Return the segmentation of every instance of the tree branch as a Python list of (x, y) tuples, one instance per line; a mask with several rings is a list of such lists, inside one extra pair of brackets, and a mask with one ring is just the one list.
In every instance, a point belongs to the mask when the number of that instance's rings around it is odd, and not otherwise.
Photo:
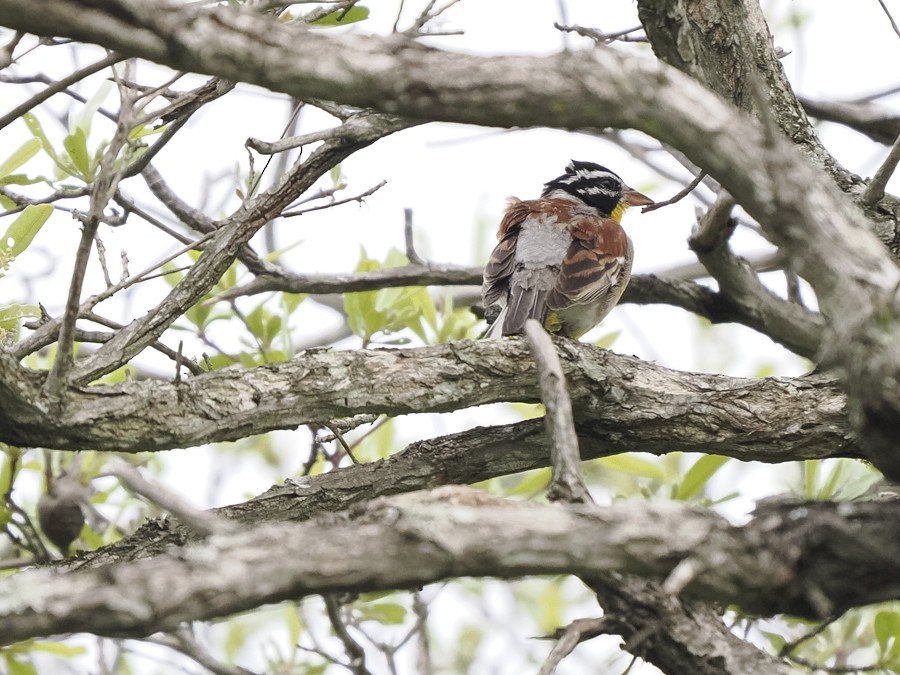
[(569, 503), (594, 504), (581, 473), (578, 441), (572, 411), (572, 406), (561, 364), (553, 342), (540, 323), (533, 319), (528, 319), (525, 326), (525, 331), (537, 368), (542, 401), (546, 410), (544, 418), (550, 445), (552, 476), (548, 492), (548, 500)]
[(0, 593), (0, 619), (5, 627), (0, 644), (75, 631), (122, 637), (136, 637), (177, 628), (181, 622), (223, 616), (273, 602), (300, 598), (313, 593), (352, 592), (410, 588), (456, 576), (520, 577), (524, 575), (574, 573), (585, 576), (623, 572), (661, 581), (681, 559), (690, 556), (709, 562), (708, 569), (684, 588), (683, 597), (737, 604), (747, 611), (767, 615), (781, 612), (815, 618), (859, 605), (900, 598), (900, 521), (897, 504), (875, 502), (852, 504), (808, 503), (772, 506), (742, 528), (679, 503), (623, 504), (605, 508), (573, 506), (566, 509), (526, 503), (514, 504), (468, 488), (450, 487), (434, 491), (374, 500), (351, 513), (327, 514), (303, 523), (267, 525), (214, 537), (175, 556), (164, 556), (97, 569), (59, 574), (46, 570), (23, 571), (5, 582)]
[(624, 649), (659, 667), (664, 673), (689, 673), (696, 675), (789, 675), (794, 672), (784, 661), (765, 652), (731, 632), (724, 624), (716, 607), (705, 603), (688, 602), (659, 590), (659, 583), (634, 576), (603, 575), (581, 578), (593, 589), (604, 610), (604, 632), (619, 634), (625, 639)]
[[(9, 354), (0, 353), (0, 441), (16, 445), (136, 452), (158, 450), (240, 438), (308, 423), (367, 413), (399, 414), (447, 411), (475, 405), (506, 401), (539, 402), (534, 367), (523, 340), (467, 341), (423, 348), (306, 352), (287, 362), (247, 370), (228, 368), (177, 382), (143, 381), (69, 389), (60, 413), (48, 417), (40, 387), (41, 375), (20, 367)], [(569, 340), (559, 353), (578, 421), (596, 429), (615, 430), (635, 448), (719, 452), (730, 447), (756, 459), (765, 454), (774, 462), (811, 456), (857, 455), (846, 417), (845, 400), (829, 377), (747, 379), (676, 371)], [(777, 432), (785, 437), (778, 450)]]

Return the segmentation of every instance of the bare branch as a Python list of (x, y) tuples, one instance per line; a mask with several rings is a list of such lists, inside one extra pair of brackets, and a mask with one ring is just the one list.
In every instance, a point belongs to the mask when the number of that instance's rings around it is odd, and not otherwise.
[[(678, 560), (690, 555), (717, 562), (683, 591), (686, 598), (736, 604), (750, 612), (820, 617), (823, 602), (832, 613), (860, 604), (899, 598), (900, 526), (896, 504), (870, 502), (835, 504), (814, 502), (773, 505), (741, 528), (681, 503), (629, 503), (604, 508), (513, 503), (468, 488), (450, 487), (433, 491), (373, 500), (350, 514), (327, 514), (302, 523), (269, 524), (219, 536), (189, 547), (179, 556), (167, 555), (95, 569), (63, 573), (46, 570), (24, 571), (5, 581), (2, 591), (3, 644), (76, 630), (103, 635), (134, 636), (177, 628), (182, 622), (227, 615), (266, 603), (300, 598), (312, 593), (353, 592), (416, 587), (452, 576), (520, 577), (524, 575), (574, 573), (590, 578), (618, 571), (657, 581), (666, 577)], [(46, 597), (54, 597), (54, 612), (42, 611)], [(265, 583), (247, 584), (247, 578), (265, 579)]]
[(106, 473), (115, 477), (128, 489), (174, 515), (182, 523), (202, 537), (236, 531), (234, 522), (223, 519), (209, 511), (200, 511), (189, 504), (178, 495), (158, 484), (145, 479), (136, 468), (121, 460), (115, 460), (108, 466)]
[(572, 652), (577, 645), (586, 640), (605, 634), (609, 631), (608, 622), (603, 618), (594, 618), (590, 619), (576, 619), (555, 635), (557, 641), (550, 653), (538, 671), (538, 675), (553, 675), (561, 661)]
[(898, 135), (893, 144), (891, 149), (886, 158), (870, 180), (868, 185), (865, 191), (860, 198), (860, 203), (865, 206), (873, 207), (884, 198), (886, 186), (900, 161), (900, 135)]
[(700, 171), (694, 179), (690, 183), (668, 200), (660, 201), (642, 208), (642, 213), (652, 211), (678, 202), (689, 194), (703, 181), (706, 176), (705, 171)]
[(878, 142), (889, 145), (900, 135), (900, 115), (886, 107), (868, 102), (819, 101), (800, 96), (799, 100), (808, 114), (821, 120), (837, 123), (847, 126), (861, 133)]
[(72, 85), (93, 74), (124, 60), (128, 56), (111, 52), (106, 57), (86, 66), (55, 82), (39, 93), (17, 106), (8, 113), (0, 117), (0, 129), (4, 128), (24, 114), (56, 94), (66, 89)]
[(122, 177), (115, 169), (115, 163), (122, 149), (126, 146), (133, 121), (133, 96), (125, 88), (120, 86), (120, 110), (115, 132), (105, 152), (96, 176), (91, 185), (89, 212), (83, 221), (82, 235), (77, 250), (63, 317), (60, 325), (57, 354), (44, 385), (44, 390), (54, 398), (62, 394), (73, 366), (73, 351), (75, 327), (80, 311), (80, 298), (88, 262), (97, 230), (102, 219), (104, 210), (114, 194)]
[(552, 479), (548, 491), (548, 500), (570, 503), (593, 504), (581, 473), (578, 440), (572, 414), (572, 407), (560, 361), (553, 342), (539, 322), (532, 319), (526, 322), (525, 331), (537, 367), (542, 401), (546, 409), (545, 422), (551, 450)]

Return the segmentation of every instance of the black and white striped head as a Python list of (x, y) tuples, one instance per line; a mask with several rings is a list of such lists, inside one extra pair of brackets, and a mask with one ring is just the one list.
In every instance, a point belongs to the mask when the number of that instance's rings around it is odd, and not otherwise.
[(601, 215), (614, 217), (618, 221), (627, 206), (634, 206), (652, 204), (652, 200), (639, 192), (627, 186), (619, 176), (605, 167), (595, 163), (572, 160), (566, 168), (566, 173), (545, 184), (542, 196), (547, 197), (558, 190), (578, 199), (587, 205), (597, 210)]

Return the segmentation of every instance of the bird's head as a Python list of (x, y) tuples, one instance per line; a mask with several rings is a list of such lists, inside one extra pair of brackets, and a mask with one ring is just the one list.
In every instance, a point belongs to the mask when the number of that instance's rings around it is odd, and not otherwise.
[(632, 188), (628, 187), (618, 175), (597, 163), (572, 160), (566, 168), (565, 173), (545, 184), (542, 196), (550, 196), (555, 192), (562, 192), (581, 201), (586, 205), (595, 209), (603, 216), (611, 217), (618, 221), (629, 206), (637, 206), (653, 204), (653, 200)]

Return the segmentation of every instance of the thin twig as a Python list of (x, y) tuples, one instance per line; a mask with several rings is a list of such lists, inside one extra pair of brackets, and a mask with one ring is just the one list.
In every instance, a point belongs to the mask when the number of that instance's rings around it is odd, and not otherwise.
[(529, 318), (525, 326), (525, 332), (533, 354), (538, 372), (542, 400), (546, 409), (545, 422), (551, 447), (552, 478), (548, 491), (548, 500), (587, 504), (593, 503), (581, 473), (578, 440), (574, 424), (571, 403), (560, 361), (553, 342), (539, 322)]
[(409, 264), (414, 265), (427, 266), (426, 261), (418, 255), (414, 245), (413, 230), (413, 212), (411, 208), (404, 208), (404, 229), (406, 253)]
[(883, 0), (878, 0), (879, 3), (884, 12), (887, 16), (895, 33), (900, 37), (900, 29), (891, 14), (888, 8)]
[(103, 216), (103, 212), (116, 190), (121, 176), (115, 169), (116, 158), (127, 143), (133, 117), (133, 93), (120, 86), (120, 112), (115, 132), (104, 155), (91, 187), (90, 206), (83, 224), (82, 234), (77, 250), (63, 318), (60, 327), (56, 357), (44, 384), (44, 391), (53, 396), (59, 396), (66, 387), (69, 373), (74, 365), (73, 349), (76, 323), (80, 312), (80, 299), (87, 267), (95, 236)]
[(632, 33), (642, 30), (642, 26), (639, 25), (635, 27), (607, 33), (591, 28), (575, 25), (567, 25), (559, 23), (553, 23), (556, 29), (566, 33), (573, 32), (583, 37), (587, 37), (594, 40), (599, 43), (606, 43), (618, 40), (625, 42), (645, 42), (647, 38), (643, 36), (631, 37), (627, 37)]
[(578, 644), (589, 639), (605, 634), (609, 631), (607, 618), (576, 619), (556, 634), (557, 641), (538, 672), (538, 675), (553, 675), (563, 659), (571, 653)]
[(866, 189), (860, 199), (860, 203), (865, 207), (874, 207), (884, 196), (886, 186), (900, 161), (900, 135), (894, 142), (888, 155), (882, 164), (877, 170), (871, 179)]
[(146, 638), (146, 642), (160, 645), (177, 651), (192, 659), (214, 675), (255, 675), (255, 672), (239, 666), (233, 666), (222, 662), (216, 659), (209, 652), (196, 638), (190, 625), (186, 624), (177, 629), (173, 635), (163, 634)]
[(387, 180), (382, 180), (379, 184), (357, 195), (333, 201), (323, 205), (320, 205), (294, 211), (289, 211), (282, 214), (282, 217), (293, 217), (302, 215), (311, 212), (330, 208), (347, 203), (354, 202), (362, 203), (365, 198), (372, 195), (386, 184)]
[[(211, 232), (196, 241), (181, 248), (161, 261), (147, 268), (138, 274), (122, 281), (96, 295), (92, 296), (82, 303), (78, 309), (78, 318), (82, 317), (102, 301), (107, 299), (116, 293), (140, 282), (155, 278), (150, 274), (161, 266), (190, 250), (197, 249), (204, 243), (212, 238), (216, 232)], [(18, 358), (22, 358), (43, 346), (47, 335), (59, 331), (64, 317), (60, 316), (42, 323), (38, 329), (27, 338), (14, 345), (12, 351)]]
[(420, 675), (433, 675), (434, 670), (428, 633), (427, 629), (428, 611), (428, 606), (422, 598), (420, 593), (417, 591), (412, 593), (412, 607), (416, 618), (415, 627), (418, 639), (417, 640), (418, 650), (416, 662), (416, 666)]
[(106, 473), (115, 477), (129, 490), (140, 495), (152, 503), (171, 513), (183, 524), (193, 530), (202, 537), (234, 531), (238, 528), (236, 523), (223, 518), (210, 511), (199, 510), (189, 504), (179, 496), (158, 484), (145, 479), (136, 468), (122, 460), (114, 460), (109, 466)]
[(359, 465), (360, 463), (353, 453), (351, 447), (344, 438), (343, 435), (337, 427), (333, 427), (328, 425), (323, 425), (330, 430), (344, 451), (355, 465)]
[(348, 669), (356, 675), (371, 675), (365, 664), (365, 652), (363, 648), (350, 634), (340, 614), (341, 606), (335, 595), (323, 595), (327, 613), (333, 629), (336, 635), (343, 645), (350, 659)]
[(785, 643), (779, 651), (779, 657), (787, 657), (801, 644), (819, 635), (837, 620), (840, 616), (833, 616), (826, 619), (820, 624), (810, 631), (805, 633), (795, 640)]
[(689, 184), (670, 199), (654, 203), (644, 207), (641, 213), (646, 213), (672, 204), (678, 202), (692, 192), (703, 180), (707, 175), (705, 171), (700, 171), (694, 179)]
[(711, 252), (724, 246), (727, 242), (734, 230), (734, 223), (731, 217), (731, 213), (736, 204), (734, 198), (728, 193), (723, 191), (715, 202), (697, 222), (689, 238), (689, 245), (692, 250), (699, 253)]
[(67, 88), (71, 85), (97, 72), (124, 60), (125, 56), (115, 53), (111, 53), (104, 58), (79, 70), (56, 82), (16, 107), (8, 113), (0, 117), (0, 129), (2, 129), (44, 101)]

